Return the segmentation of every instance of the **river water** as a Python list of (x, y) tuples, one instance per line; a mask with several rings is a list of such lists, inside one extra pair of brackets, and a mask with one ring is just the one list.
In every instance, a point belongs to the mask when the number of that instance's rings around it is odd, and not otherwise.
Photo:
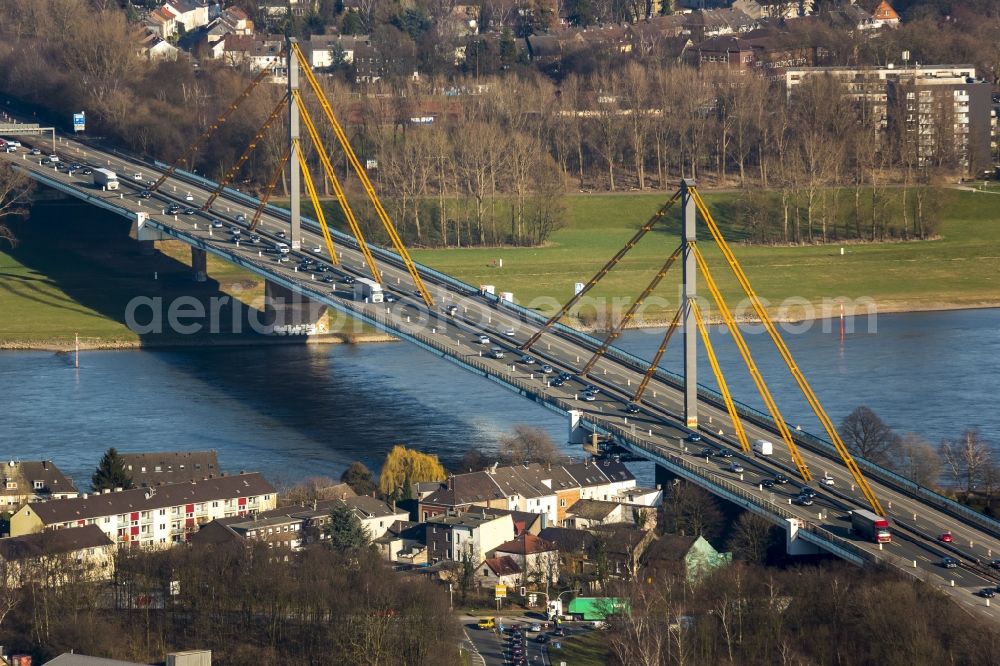
[[(262, 471), (275, 483), (289, 483), (310, 475), (338, 476), (351, 461), (359, 459), (376, 469), (392, 445), (402, 443), (439, 454), (445, 462), (455, 460), (470, 447), (490, 448), (513, 424), (526, 423), (546, 429), (559, 443), (566, 439), (566, 423), (553, 413), (403, 342), (349, 346), (255, 347), (85, 352), (77, 370), (71, 356), (44, 352), (0, 352), (0, 456), (24, 459), (50, 458), (85, 486), (102, 452), (111, 445), (125, 451), (216, 449), (223, 469)], [(995, 446), (1000, 445), (1000, 416), (995, 403), (1000, 391), (1000, 309), (883, 315), (872, 321), (860, 317), (841, 341), (838, 322), (815, 322), (784, 338), (835, 423), (860, 404), (868, 405), (900, 432), (912, 431), (934, 443), (974, 426)], [(765, 335), (751, 331), (747, 339), (787, 420), (819, 433), (818, 423)], [(762, 405), (727, 333), (715, 329), (712, 337), (735, 398), (760, 409)], [(641, 330), (624, 333), (618, 345), (647, 359), (653, 355), (663, 330)], [(679, 334), (672, 342), (663, 365), (677, 371), (681, 362)], [(702, 361), (702, 383), (715, 387), (707, 362)]]

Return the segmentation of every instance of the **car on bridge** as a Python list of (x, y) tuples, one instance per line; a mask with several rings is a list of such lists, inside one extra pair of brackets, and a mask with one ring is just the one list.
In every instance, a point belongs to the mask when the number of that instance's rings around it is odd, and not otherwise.
[(280, 230), (275, 233), (275, 236), (282, 239), (286, 238), (286, 232), (282, 230)]
[(1000, 569), (1000, 559), (994, 559), (990, 562), (989, 566), (995, 569)]
[(815, 490), (809, 486), (802, 486), (799, 491), (799, 495), (804, 496), (811, 498), (815, 498), (817, 494)]
[(810, 506), (814, 503), (812, 497), (804, 495), (799, 495), (792, 500), (794, 504), (801, 506)]
[(996, 590), (993, 588), (986, 587), (988, 588), (983, 588), (976, 593), (979, 596), (983, 598), (993, 598), (996, 594)]
[(238, 213), (235, 217), (235, 221), (238, 223), (245, 223), (246, 221), (246, 216), (242, 213)]
[(505, 355), (503, 349), (498, 347), (493, 347), (490, 351), (490, 356), (495, 359), (503, 359)]
[(595, 393), (596, 394), (600, 393), (600, 388), (596, 386), (593, 384), (589, 384), (583, 389), (587, 392)]
[(557, 377), (552, 380), (551, 380), (550, 384), (551, 386), (560, 387), (564, 386), (566, 382), (563, 380)]
[(482, 334), (476, 337), (477, 342), (481, 345), (485, 345), (490, 344), (491, 340), (488, 336)]
[(150, 190), (143, 189), (138, 195), (140, 199), (141, 198), (146, 199), (151, 198), (152, 194)]
[(540, 369), (541, 373), (546, 374), (551, 374), (554, 372), (554, 368), (550, 365), (546, 364), (543, 364)]
[(528, 365), (532, 365), (536, 363), (536, 359), (530, 355), (526, 354), (521, 356), (520, 361), (523, 364)]
[(953, 543), (953, 534), (949, 531), (939, 535), (938, 540), (944, 543)]
[(193, 208), (189, 207), (184, 209), (183, 214), (186, 215), (194, 215), (196, 211)]
[(629, 414), (635, 414), (641, 411), (640, 407), (637, 403), (629, 402), (624, 411)]
[(765, 478), (760, 481), (759, 485), (764, 488), (770, 488), (774, 487), (775, 483), (774, 479)]
[(720, 449), (717, 455), (723, 458), (732, 458), (733, 454), (730, 450), (723, 448), (724, 449)]
[(457, 305), (452, 304), (445, 307), (444, 310), (447, 316), (453, 317), (457, 315), (458, 309)]
[(176, 214), (181, 210), (179, 204), (173, 203), (167, 207), (166, 212), (167, 214), (172, 215)]
[(684, 439), (685, 442), (692, 443), (703, 441), (701, 435), (696, 433), (689, 433)]
[(940, 565), (944, 568), (948, 569), (957, 568), (960, 564), (958, 560), (951, 557), (947, 556), (942, 558)]
[(194, 197), (193, 197), (192, 193), (188, 192), (185, 196), (185, 200), (189, 202), (194, 201)]
[(708, 458), (714, 456), (717, 450), (713, 447), (707, 446), (700, 451), (699, 456)]
[(584, 392), (582, 396), (582, 400), (589, 402), (592, 402), (596, 400), (596, 394), (589, 392)]
[(777, 473), (774, 478), (775, 483), (783, 485), (789, 483), (789, 478), (783, 474)]
[(41, 150), (37, 148), (32, 148), (28, 154), (36, 156), (41, 154)]
[(742, 465), (737, 462), (733, 462), (729, 467), (729, 471), (735, 473), (743, 473), (744, 469)]
[(216, 218), (212, 218), (211, 223), (212, 228), (223, 228), (223, 224), (220, 220)]

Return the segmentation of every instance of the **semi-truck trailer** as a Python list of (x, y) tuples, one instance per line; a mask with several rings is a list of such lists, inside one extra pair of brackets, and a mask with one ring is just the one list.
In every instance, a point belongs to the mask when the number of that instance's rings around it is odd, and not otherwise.
[(381, 303), (384, 299), (384, 295), (380, 283), (374, 281), (366, 278), (357, 278), (354, 285), (355, 299), (360, 300), (367, 300), (372, 303)]
[(109, 190), (115, 190), (119, 189), (119, 182), (115, 173), (109, 169), (99, 168), (95, 168), (92, 173), (93, 184), (97, 187)]
[(885, 517), (879, 516), (868, 510), (860, 509), (851, 511), (852, 528), (857, 535), (861, 536), (867, 540), (877, 543), (890, 543), (892, 539), (889, 522)]

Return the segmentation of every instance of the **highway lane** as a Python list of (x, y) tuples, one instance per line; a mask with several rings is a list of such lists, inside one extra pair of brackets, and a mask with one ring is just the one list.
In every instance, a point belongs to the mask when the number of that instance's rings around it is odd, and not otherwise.
[[(161, 212), (166, 200), (175, 199), (182, 205), (198, 207), (208, 198), (208, 193), (176, 176), (162, 186), (163, 199), (139, 200), (129, 188), (117, 194), (120, 202), (131, 209), (152, 213), (154, 218), (268, 270), (277, 272), (302, 286), (306, 292), (340, 300), (345, 306), (362, 310), (368, 314), (390, 316), (401, 326), (406, 323), (453, 346), (453, 353), (494, 367), (493, 373), (532, 383), (547, 395), (569, 401), (592, 421), (621, 426), (648, 440), (651, 451), (661, 447), (674, 454), (683, 454), (683, 440), (689, 431), (664, 417), (678, 419), (682, 411), (681, 397), (677, 390), (655, 378), (644, 397), (642, 415), (624, 414), (629, 388), (637, 385), (642, 374), (615, 361), (603, 359), (596, 364), (589, 380), (572, 379), (563, 387), (548, 386), (549, 379), (532, 366), (519, 364), (517, 347), (534, 331), (509, 310), (495, 307), (478, 295), (452, 292), (428, 280), (437, 303), (434, 312), (428, 311), (416, 296), (407, 271), (387, 263), (381, 266), (385, 288), (397, 296), (399, 303), (381, 305), (357, 303), (344, 290), (336, 291), (315, 279), (314, 274), (296, 272), (294, 263), (280, 265), (260, 247), (243, 243), (237, 248), (221, 230), (209, 228), (203, 215), (166, 217)], [(869, 480), (892, 519), (913, 525), (933, 537), (911, 541), (898, 536), (886, 550), (903, 561), (917, 561), (917, 571), (967, 604), (972, 591), (993, 582), (990, 577), (964, 567), (957, 570), (945, 570), (938, 565), (945, 554), (963, 555), (966, 564), (978, 559), (987, 563), (1000, 549), (996, 539), (888, 486)], [(847, 539), (849, 524), (844, 518), (846, 507), (865, 506), (860, 494), (852, 488), (852, 478), (841, 465), (818, 453), (802, 449), (802, 455), (817, 478), (828, 472), (834, 479), (834, 488), (814, 485), (821, 497), (811, 508), (786, 504), (793, 492), (785, 489), (761, 489), (758, 482), (780, 470), (791, 476), (792, 462), (773, 433), (746, 422), (747, 437), (775, 440), (775, 455), (766, 460), (735, 454), (747, 471), (740, 475), (726, 471), (727, 459), (697, 459), (698, 445), (683, 456), (707, 475), (740, 484), (759, 495), (762, 505), (772, 502), (798, 516)], [(561, 333), (549, 330), (533, 348), (532, 355), (562, 371), (573, 373), (587, 361), (592, 350)], [(117, 170), (125, 185), (141, 187), (155, 177), (148, 166), (68, 142), (61, 149), (70, 157)], [(728, 413), (705, 403), (700, 407), (703, 436), (720, 446), (732, 441), (732, 429)], [(223, 196), (213, 206), (213, 214), (234, 224), (237, 213), (252, 217), (252, 210)], [(355, 248), (338, 246), (346, 273), (367, 276), (360, 254)], [(266, 214), (257, 230), (272, 243), (287, 226), (286, 221)], [(79, 185), (84, 177), (74, 177), (43, 167), (18, 154), (7, 158), (21, 158), (22, 165)], [(597, 400), (589, 403), (580, 399), (583, 386), (592, 381), (603, 389)], [(932, 538), (948, 529), (954, 534), (957, 553)], [(302, 247), (323, 246), (319, 234), (306, 229)], [(505, 359), (491, 359), (485, 353), (494, 343), (505, 350)], [(973, 597), (978, 610), (998, 620), (997, 611)], [(458, 316), (450, 319), (442, 312), (445, 305), (457, 305)], [(485, 330), (492, 344), (480, 346), (475, 337)], [(877, 554), (877, 545), (854, 541), (855, 545)], [(143, 173), (144, 183), (129, 183), (132, 174)], [(117, 193), (101, 193), (105, 198), (116, 198)]]

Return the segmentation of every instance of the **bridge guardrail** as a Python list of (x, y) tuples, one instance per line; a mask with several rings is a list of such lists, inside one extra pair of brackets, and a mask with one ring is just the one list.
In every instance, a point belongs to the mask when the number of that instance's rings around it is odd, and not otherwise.
[[(857, 465), (871, 476), (902, 491), (921, 498), (945, 513), (971, 521), (995, 537), (1000, 537), (1000, 522), (868, 460), (856, 456)], [(795, 442), (836, 459), (840, 457), (831, 442), (789, 425)], [(422, 264), (416, 263), (419, 271), (466, 294), (479, 294), (478, 289), (453, 277)], [(549, 319), (538, 312), (514, 303), (503, 301), (493, 294), (481, 294), (488, 300), (503, 308), (518, 313), (522, 319), (532, 319), (542, 324)], [(771, 430), (776, 430), (775, 420), (770, 416), (742, 402), (734, 401), (737, 412), (752, 422)], [(605, 354), (644, 372), (649, 362), (614, 346), (609, 346)], [(554, 326), (563, 333), (597, 350), (604, 342), (586, 333), (557, 322)], [(725, 409), (725, 403), (720, 393), (699, 383), (698, 394), (716, 407)], [(658, 367), (653, 376), (676, 388), (683, 388), (683, 379), (680, 375)], [(223, 190), (226, 195), (241, 200), (247, 205), (256, 207), (260, 200), (228, 187)], [(213, 189), (217, 187), (217, 183), (193, 173), (178, 169), (175, 173)], [(372, 254), (393, 262), (399, 262), (400, 258), (396, 253), (376, 245), (371, 245)], [(356, 247), (355, 238), (332, 228), (330, 232), (344, 243)], [(266, 208), (273, 216), (288, 217), (289, 210), (267, 204)], [(318, 222), (303, 215), (304, 220), (318, 228)], [(169, 168), (163, 162), (153, 161), (158, 168)]]

